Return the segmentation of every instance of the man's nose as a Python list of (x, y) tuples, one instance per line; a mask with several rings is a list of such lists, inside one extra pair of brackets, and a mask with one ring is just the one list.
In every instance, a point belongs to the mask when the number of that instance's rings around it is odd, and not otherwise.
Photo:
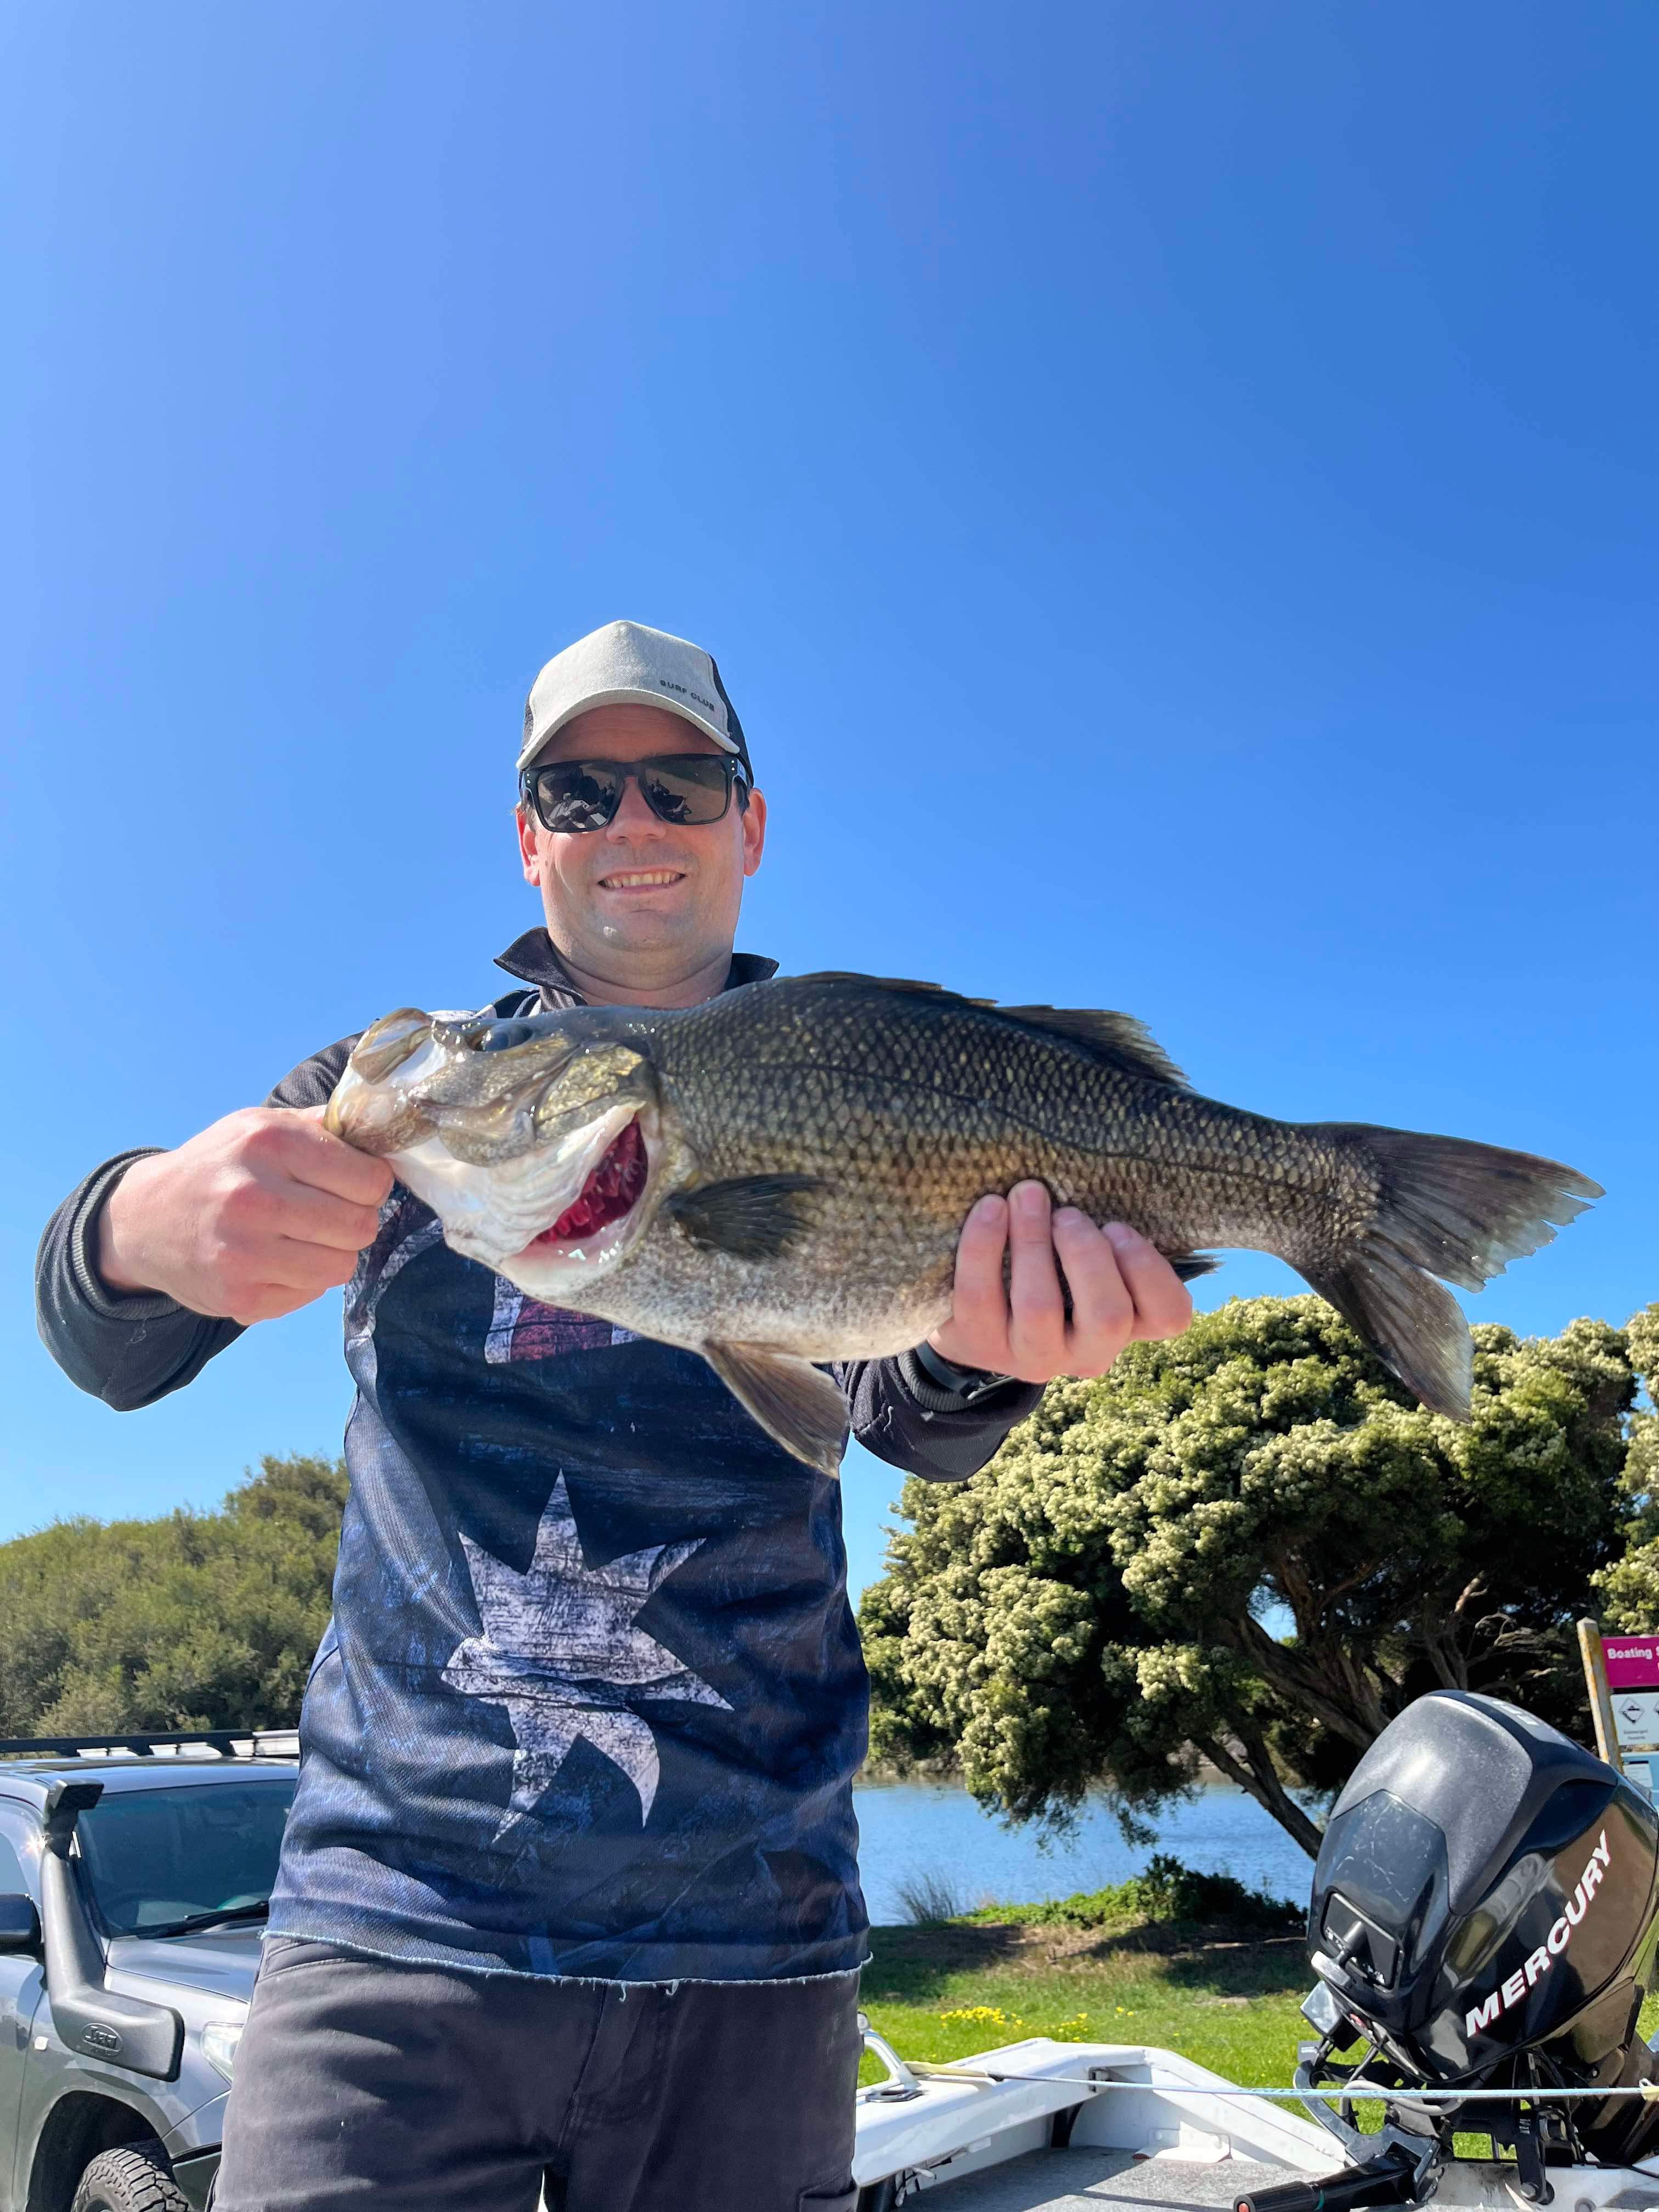
[(622, 798), (616, 813), (606, 829), (606, 834), (611, 837), (632, 840), (643, 836), (660, 837), (665, 826), (646, 804), (636, 778), (630, 775), (624, 783)]

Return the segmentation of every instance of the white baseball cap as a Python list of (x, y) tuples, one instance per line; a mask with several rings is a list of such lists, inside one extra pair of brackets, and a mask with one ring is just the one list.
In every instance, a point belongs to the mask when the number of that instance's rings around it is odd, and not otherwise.
[(688, 641), (633, 622), (617, 621), (591, 632), (549, 660), (536, 678), (526, 701), (518, 768), (520, 774), (550, 738), (578, 714), (603, 703), (633, 702), (665, 708), (692, 724), (739, 761), (746, 781), (754, 780), (743, 729), (711, 654)]

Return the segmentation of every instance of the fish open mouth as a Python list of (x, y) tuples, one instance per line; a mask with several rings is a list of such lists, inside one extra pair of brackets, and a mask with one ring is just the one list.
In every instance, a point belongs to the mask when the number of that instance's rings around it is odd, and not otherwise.
[(648, 1169), (647, 1150), (637, 1116), (625, 1124), (588, 1176), (578, 1196), (550, 1228), (533, 1239), (528, 1249), (533, 1250), (555, 1245), (579, 1243), (623, 1218), (633, 1208), (646, 1188)]

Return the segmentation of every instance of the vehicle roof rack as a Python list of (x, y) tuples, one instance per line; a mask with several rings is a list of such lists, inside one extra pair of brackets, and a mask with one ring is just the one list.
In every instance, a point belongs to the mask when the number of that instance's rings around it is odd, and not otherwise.
[(213, 1753), (222, 1759), (252, 1758), (298, 1759), (298, 1732), (295, 1729), (232, 1729), (181, 1732), (141, 1731), (113, 1735), (73, 1734), (22, 1739), (0, 1739), (0, 1757), (103, 1757), (121, 1753), (144, 1758)]

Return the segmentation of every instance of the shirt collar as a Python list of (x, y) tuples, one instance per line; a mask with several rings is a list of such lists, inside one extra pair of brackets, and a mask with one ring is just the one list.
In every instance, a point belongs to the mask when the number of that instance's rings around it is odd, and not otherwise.
[[(526, 932), (496, 958), (495, 964), (514, 977), (538, 987), (549, 1009), (586, 1003), (581, 993), (562, 963), (544, 926)], [(729, 990), (775, 975), (779, 964), (775, 960), (748, 953), (733, 952), (723, 989)]]

